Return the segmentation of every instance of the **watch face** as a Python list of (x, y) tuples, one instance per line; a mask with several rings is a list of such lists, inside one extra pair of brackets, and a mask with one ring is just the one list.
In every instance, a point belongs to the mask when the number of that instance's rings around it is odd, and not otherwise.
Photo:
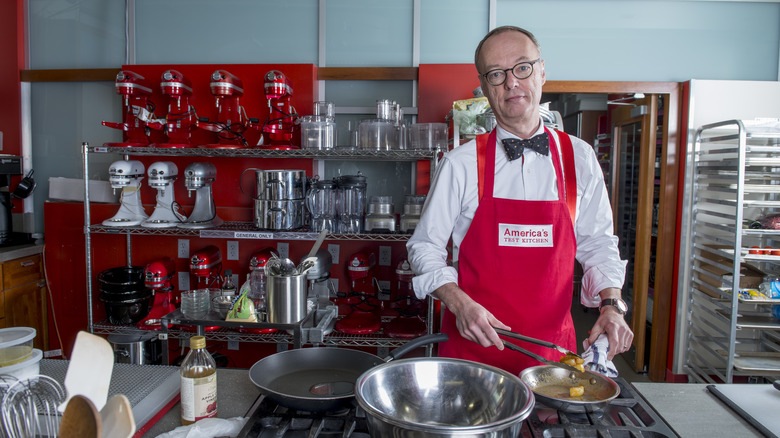
[(620, 312), (624, 314), (627, 313), (628, 307), (627, 309), (627, 304), (621, 299), (606, 299), (602, 301), (600, 308), (604, 306), (610, 305), (616, 307)]

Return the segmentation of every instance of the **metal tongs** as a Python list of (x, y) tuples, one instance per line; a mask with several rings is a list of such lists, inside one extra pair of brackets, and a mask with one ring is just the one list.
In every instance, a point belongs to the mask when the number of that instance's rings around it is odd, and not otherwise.
[[(529, 337), (499, 328), (494, 328), (498, 334), (515, 339), (538, 345), (557, 350), (565, 355), (582, 359), (578, 354), (551, 342), (541, 340)], [(562, 362), (549, 360), (537, 354), (502, 339), (502, 341), (507, 348), (524, 354), (544, 364), (559, 367), (578, 373), (582, 373), (582, 371), (576, 368)]]

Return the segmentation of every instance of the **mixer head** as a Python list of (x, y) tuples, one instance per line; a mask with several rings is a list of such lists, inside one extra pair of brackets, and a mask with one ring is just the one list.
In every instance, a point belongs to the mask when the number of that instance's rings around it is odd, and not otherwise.
[(286, 97), (292, 96), (293, 92), (291, 85), (287, 77), (281, 72), (276, 70), (272, 70), (265, 74), (264, 91), (267, 99), (280, 99)]
[(115, 189), (125, 187), (129, 185), (133, 182), (141, 180), (144, 175), (144, 165), (140, 161), (134, 160), (119, 160), (111, 164), (109, 168), (109, 180), (111, 187)]
[(349, 277), (353, 281), (360, 278), (365, 278), (369, 276), (369, 271), (375, 264), (375, 257), (374, 253), (357, 252), (350, 257), (347, 267)]
[(152, 163), (147, 170), (149, 187), (158, 188), (166, 188), (176, 180), (178, 175), (178, 168), (175, 163), (167, 161), (158, 162)]
[(214, 181), (216, 177), (216, 168), (212, 163), (202, 162), (195, 162), (197, 163), (192, 163), (186, 167), (184, 172), (185, 178), (185, 185), (188, 190), (196, 190), (208, 185)]
[(239, 78), (224, 70), (216, 70), (211, 77), (210, 88), (212, 95), (219, 97), (239, 97), (243, 96), (243, 83)]
[(407, 259), (403, 259), (397, 264), (395, 272), (399, 279), (404, 280), (410, 281), (415, 274), (411, 267), (411, 266)]
[(221, 266), (222, 259), (221, 252), (216, 246), (210, 245), (192, 254), (190, 261), (190, 272), (197, 277), (209, 277), (212, 273), (213, 269)]
[(148, 85), (144, 77), (132, 71), (123, 70), (118, 73), (115, 80), (115, 87), (118, 94), (125, 96), (140, 96), (138, 95), (148, 96), (152, 94), (152, 89)]
[(144, 281), (145, 287), (152, 289), (168, 289), (172, 287), (171, 280), (175, 272), (175, 261), (169, 257), (164, 257), (160, 259), (152, 262), (145, 267), (144, 274)]
[(250, 270), (254, 270), (260, 268), (264, 268), (266, 263), (273, 257), (273, 248), (268, 247), (260, 250), (256, 252), (251, 256), (250, 261)]
[(163, 94), (174, 96), (188, 96), (192, 95), (193, 91), (191, 83), (183, 74), (176, 70), (167, 70), (162, 75), (161, 82), (160, 84)]
[(330, 270), (332, 267), (332, 255), (327, 249), (319, 249), (316, 254), (317, 260), (312, 268), (307, 271), (307, 279), (312, 280), (324, 279), (330, 277)]

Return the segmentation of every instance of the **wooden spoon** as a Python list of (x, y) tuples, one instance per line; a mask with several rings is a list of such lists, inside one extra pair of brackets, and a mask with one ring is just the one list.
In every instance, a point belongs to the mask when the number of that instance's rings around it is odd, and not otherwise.
[(126, 396), (122, 394), (116, 394), (109, 398), (104, 408), (100, 412), (102, 420), (102, 436), (109, 438), (131, 438), (136, 431), (136, 425), (130, 403)]
[(93, 404), (87, 397), (80, 395), (75, 395), (69, 400), (67, 404), (61, 420), (59, 438), (100, 438), (102, 426), (100, 414)]

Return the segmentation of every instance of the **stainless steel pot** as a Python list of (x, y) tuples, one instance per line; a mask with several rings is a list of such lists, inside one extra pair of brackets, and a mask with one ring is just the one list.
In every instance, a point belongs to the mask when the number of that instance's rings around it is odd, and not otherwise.
[[(533, 391), (537, 400), (549, 407), (566, 412), (575, 413), (583, 413), (592, 412), (602, 409), (611, 400), (617, 397), (620, 392), (619, 385), (613, 380), (603, 375), (587, 370), (584, 377), (560, 367), (548, 365), (541, 365), (528, 368), (521, 372), (520, 377)], [(584, 385), (585, 394), (581, 397), (569, 398), (569, 387)]]
[(115, 362), (139, 365), (160, 364), (161, 351), (160, 342), (155, 333), (147, 333), (149, 334), (133, 335), (113, 334), (108, 336), (108, 340), (111, 344), (115, 354)]
[(261, 229), (280, 230), (290, 230), (299, 228), (304, 225), (305, 211), (305, 199), (299, 199), (297, 200), (255, 200), (254, 219), (256, 227)]
[(295, 200), (305, 198), (306, 192), (306, 177), (305, 170), (256, 170), (257, 194), (257, 199), (266, 200)]
[(365, 410), (369, 431), (372, 437), (516, 437), (521, 435), (522, 422), (530, 413), (534, 406), (534, 395), (526, 384), (516, 376), (506, 371), (490, 366), (466, 360), (441, 358), (421, 358), (395, 361), (380, 365), (365, 372), (357, 381), (355, 392), (358, 404)]

